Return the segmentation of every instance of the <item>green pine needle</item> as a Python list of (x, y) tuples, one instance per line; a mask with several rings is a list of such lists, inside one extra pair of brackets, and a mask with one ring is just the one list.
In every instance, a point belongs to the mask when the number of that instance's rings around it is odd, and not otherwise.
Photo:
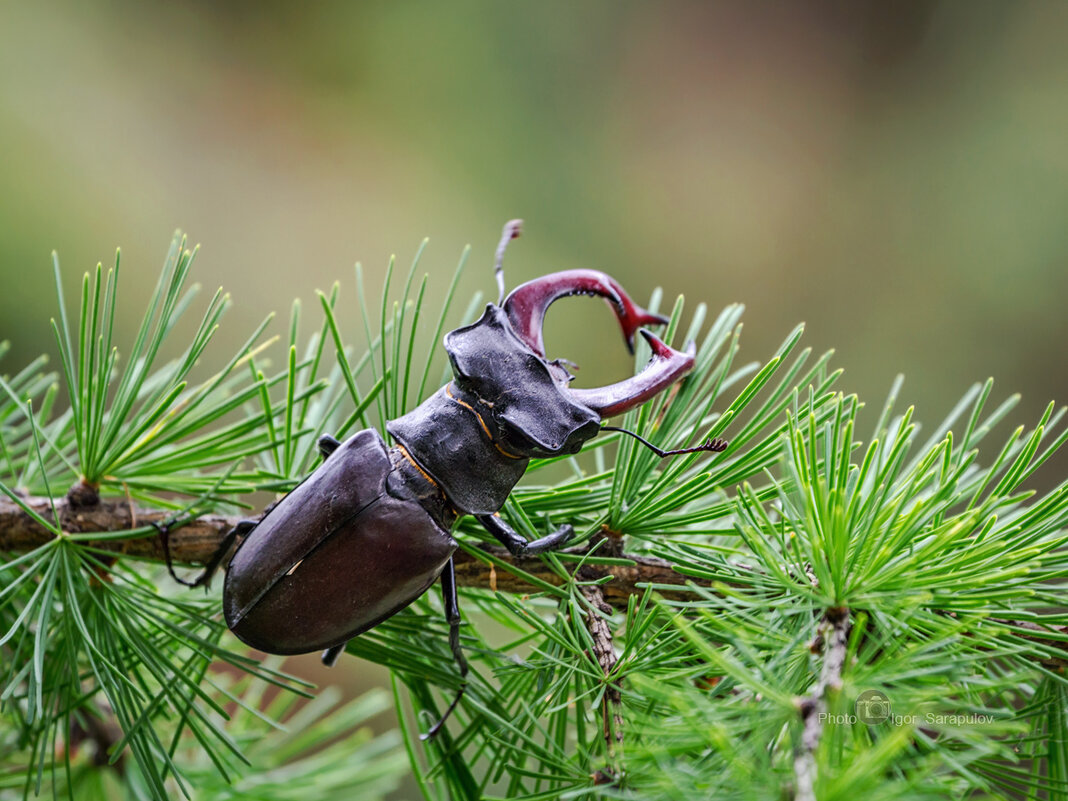
[[(1001, 433), (1017, 399), (994, 402), (992, 381), (972, 386), (939, 425), (924, 431), (902, 400), (899, 376), (884, 403), (867, 413), (860, 398), (834, 389), (841, 372), (801, 344), (801, 325), (759, 363), (741, 362), (741, 306), (716, 314), (675, 300), (664, 341), (698, 343), (695, 368), (687, 378), (626, 416), (621, 423), (665, 449), (725, 436), (728, 450), (662, 459), (621, 434), (602, 434), (576, 456), (535, 461), (502, 512), (515, 529), (531, 539), (567, 522), (590, 551), (544, 555), (549, 580), (483, 549), (486, 533), (466, 518), (456, 527), (462, 550), (498, 573), (519, 574), (537, 591), (526, 597), (465, 588), (461, 643), (471, 664), (464, 699), (436, 740), (419, 741), (461, 687), (438, 594), (433, 591), (349, 644), (348, 652), (390, 668), (401, 736), (372, 737), (364, 722), (388, 704), (383, 693), (344, 704), (325, 692), (309, 703), (306, 688), (274, 665), (251, 660), (224, 631), (216, 597), (185, 593), (154, 567), (97, 547), (103, 540), (156, 535), (153, 529), (71, 534), (57, 525), (59, 502), (73, 483), (187, 516), (248, 504), (251, 492), (285, 493), (318, 465), (317, 437), (383, 427), (433, 393), (442, 332), (478, 315), (481, 296), (453, 314), (466, 249), (442, 295), (422, 242), (403, 281), (394, 282), (391, 259), (380, 296), (368, 296), (357, 264), (355, 309), (346, 309), (341, 285), (319, 294), (314, 319), (295, 301), (283, 336), (269, 336), (270, 316), (231, 354), (216, 354), (212, 340), (230, 300), (220, 290), (205, 303), (188, 333), (181, 325), (198, 303), (189, 279), (196, 251), (177, 235), (130, 346), (125, 345), (119, 261), (84, 276), (77, 315), (68, 314), (55, 261), (59, 313), (53, 327), (60, 365), (49, 373), (45, 356), (0, 379), (0, 495), (55, 536), (40, 548), (0, 559), (0, 800), (41, 792), (63, 797), (266, 799), (381, 797), (409, 770), (425, 798), (768, 798), (798, 792), (798, 763), (812, 764), (818, 799), (980, 797), (1068, 798), (1063, 584), (1068, 573), (1068, 483), (1037, 491), (1032, 479), (1068, 441), (1063, 411), (1051, 405), (1032, 427)], [(608, 580), (586, 570), (637, 568), (636, 555), (664, 559), (690, 585), (648, 585), (611, 612), (590, 601)], [(870, 724), (855, 720), (857, 697), (871, 689), (892, 700), (893, 718)], [(842, 661), (828, 678), (830, 620), (845, 627)], [(609, 627), (614, 661), (605, 674), (590, 621)], [(78, 738), (104, 724), (117, 726), (101, 756)], [(802, 711), (810, 703), (829, 716), (813, 742)], [(624, 538), (624, 557), (600, 545), (605, 533)], [(640, 342), (634, 368), (643, 368), (650, 351)], [(350, 333), (340, 323), (357, 311), (362, 319)], [(624, 740), (605, 738), (619, 716)], [(197, 363), (222, 366), (200, 381)], [(28, 496), (50, 500), (42, 514)], [(283, 688), (268, 703), (267, 684)]]

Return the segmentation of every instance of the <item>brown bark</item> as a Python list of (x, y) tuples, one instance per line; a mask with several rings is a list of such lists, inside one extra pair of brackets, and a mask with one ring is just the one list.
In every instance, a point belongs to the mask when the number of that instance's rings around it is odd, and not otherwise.
[(844, 609), (832, 609), (827, 611), (820, 625), (818, 638), (812, 647), (822, 656), (822, 664), (819, 678), (811, 694), (798, 700), (798, 709), (803, 725), (801, 737), (794, 754), (795, 793), (794, 798), (798, 801), (816, 801), (815, 787), (818, 776), (818, 768), (815, 755), (824, 731), (824, 714), (827, 709), (827, 696), (829, 692), (840, 690), (847, 653), (848, 634), (850, 630), (849, 611)]
[[(612, 613), (612, 608), (605, 599), (600, 587), (593, 585), (583, 585), (580, 589), (590, 608), (585, 612), (585, 623), (593, 643), (593, 655), (606, 679), (611, 676), (617, 664), (617, 659), (613, 645), (613, 635), (608, 622), (603, 615)], [(623, 731), (622, 696), (620, 686), (623, 678), (618, 678), (607, 683), (602, 700), (602, 730), (610, 760), (616, 760), (616, 743), (622, 743), (624, 735)]]
[[(614, 579), (599, 588), (606, 602), (618, 609), (625, 609), (630, 596), (642, 593), (646, 584), (660, 584), (659, 595), (676, 601), (690, 595), (687, 585), (709, 586), (707, 582), (680, 574), (666, 561), (650, 557), (618, 553), (633, 561), (632, 565), (585, 565), (581, 574), (582, 580), (593, 581), (611, 575)], [(67, 533), (118, 532), (165, 521), (171, 516), (167, 511), (138, 509), (124, 499), (104, 498), (94, 505), (80, 505), (65, 498), (56, 501), (55, 507), (61, 523), (61, 530)], [(227, 532), (242, 518), (206, 514), (178, 528), (170, 535), (170, 550), (174, 563), (204, 565), (215, 554)], [(462, 550), (454, 555), (458, 585), (519, 594), (541, 592), (539, 588), (511, 571), (496, 569), (488, 563)], [(54, 536), (11, 500), (0, 497), (0, 552), (26, 552), (46, 543)], [(129, 557), (162, 561), (164, 557), (160, 538), (154, 534), (130, 539), (91, 540), (86, 544)], [(1065, 670), (1068, 665), (1068, 641), (1049, 635), (1046, 629), (1035, 623), (990, 619), (991, 623), (1011, 626), (1021, 630), (1021, 636), (1065, 653), (1065, 658), (1047, 657), (1038, 661), (1048, 669)], [(538, 558), (517, 560), (500, 547), (486, 546), (484, 550), (506, 563), (515, 565), (541, 581), (557, 586), (563, 583), (562, 579)], [(52, 507), (45, 498), (25, 498), (26, 502), (45, 520), (53, 521)], [(1056, 629), (1063, 635), (1068, 635), (1068, 629)]]
[[(582, 579), (595, 580), (611, 574), (614, 580), (601, 588), (606, 602), (624, 610), (630, 596), (644, 591), (643, 583), (679, 586), (679, 591), (664, 590), (661, 594), (672, 599), (686, 596), (685, 584), (704, 583), (678, 573), (665, 561), (645, 556), (627, 556), (635, 565), (583, 566)], [(62, 530), (68, 533), (117, 532), (166, 521), (170, 515), (166, 511), (137, 509), (123, 499), (102, 499), (96, 506), (77, 506), (64, 499), (55, 503)], [(224, 536), (242, 518), (217, 515), (205, 515), (174, 530), (170, 536), (170, 551), (174, 563), (204, 565), (216, 552)], [(495, 569), (489, 564), (462, 550), (454, 555), (458, 586), (479, 587), (520, 594), (541, 592), (540, 588), (511, 571)], [(0, 552), (26, 552), (45, 543), (54, 536), (9, 499), (0, 501)], [(88, 541), (95, 547), (125, 556), (162, 561), (164, 557), (160, 539), (155, 533), (132, 539)], [(513, 564), (542, 581), (557, 586), (563, 583), (562, 578), (538, 558), (516, 559), (500, 547), (488, 546), (484, 549), (502, 561)], [(53, 521), (52, 510), (46, 499), (32, 498), (25, 501), (45, 520)]]

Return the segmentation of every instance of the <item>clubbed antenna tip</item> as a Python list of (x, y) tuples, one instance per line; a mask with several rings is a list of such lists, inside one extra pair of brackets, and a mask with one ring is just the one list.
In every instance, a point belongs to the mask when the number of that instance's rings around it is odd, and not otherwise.
[(720, 438), (710, 439), (698, 446), (668, 450), (660, 449), (636, 433), (624, 428), (602, 424), (601, 431), (615, 431), (629, 435), (637, 440), (655, 453), (661, 458), (678, 455), (701, 452), (712, 452), (716, 453), (725, 451), (729, 444), (727, 440)]
[(522, 219), (514, 219), (507, 222), (504, 226), (501, 238), (496, 251), (495, 260), (495, 274), (499, 290), (498, 306), (502, 303), (505, 295), (505, 287), (503, 275), (503, 258), (508, 244), (511, 240), (519, 237), (522, 232)]

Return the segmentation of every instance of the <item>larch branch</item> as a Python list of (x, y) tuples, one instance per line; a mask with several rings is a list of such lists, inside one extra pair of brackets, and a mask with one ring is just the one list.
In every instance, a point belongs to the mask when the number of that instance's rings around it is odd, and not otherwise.
[[(582, 579), (595, 580), (610, 575), (614, 579), (602, 588), (605, 600), (616, 608), (625, 609), (630, 595), (643, 593), (645, 584), (677, 585), (679, 590), (663, 589), (660, 594), (677, 600), (687, 596), (686, 584), (703, 582), (676, 572), (668, 562), (647, 556), (627, 555), (633, 565), (584, 565)], [(68, 533), (117, 532), (168, 521), (172, 515), (168, 511), (139, 509), (122, 499), (105, 498), (90, 506), (75, 505), (65, 498), (55, 501), (61, 530)], [(219, 515), (203, 515), (173, 530), (169, 537), (172, 560), (177, 564), (204, 565), (215, 554), (228, 531), (243, 518)], [(492, 589), (516, 594), (538, 593), (541, 589), (514, 572), (493, 568), (490, 563), (460, 549), (455, 555), (457, 585)], [(0, 552), (26, 552), (46, 543), (55, 536), (11, 500), (0, 501)], [(154, 532), (142, 538), (87, 540), (86, 545), (127, 557), (163, 561), (164, 555), (160, 539)], [(485, 546), (484, 550), (503, 562), (515, 564), (539, 580), (557, 586), (563, 583), (562, 577), (538, 558), (516, 559), (497, 546)], [(52, 520), (52, 509), (47, 499), (29, 498), (24, 501), (45, 520)]]

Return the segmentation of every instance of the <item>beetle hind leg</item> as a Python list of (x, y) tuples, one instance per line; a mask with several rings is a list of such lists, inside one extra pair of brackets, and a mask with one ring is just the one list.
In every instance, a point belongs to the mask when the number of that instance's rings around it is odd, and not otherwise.
[(336, 645), (324, 650), (321, 656), (322, 663), (327, 667), (333, 667), (336, 663), (341, 654), (345, 651), (347, 644), (347, 640), (346, 642)]
[(241, 520), (227, 533), (198, 578), (192, 581), (179, 577), (174, 570), (170, 548), (170, 533), (176, 521), (172, 519), (163, 523), (154, 522), (150, 524), (159, 532), (164, 558), (168, 570), (172, 578), (180, 584), (190, 587), (207, 586), (215, 573), (239, 536), (245, 536), (257, 526), (259, 521), (253, 520)]
[(533, 541), (527, 541), (513, 529), (497, 514), (491, 515), (477, 515), (476, 519), (514, 556), (519, 557), (531, 556), (557, 549), (573, 537), (573, 528), (569, 525), (563, 525), (550, 534)]
[(463, 696), (467, 686), (466, 679), (469, 667), (461, 647), (459, 634), (462, 620), (459, 609), (456, 585), (454, 561), (450, 558), (441, 576), (443, 603), (449, 628), (449, 645), (463, 681), (455, 698), (442, 716), (420, 739), (426, 740), (435, 736), (456, 707)]

